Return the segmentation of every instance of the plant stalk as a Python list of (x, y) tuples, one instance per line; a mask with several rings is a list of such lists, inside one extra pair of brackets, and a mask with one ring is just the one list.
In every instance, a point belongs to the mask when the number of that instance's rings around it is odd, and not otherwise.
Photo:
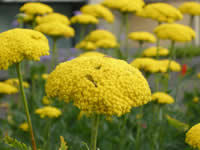
[(98, 129), (98, 128), (100, 117), (98, 114), (94, 114), (93, 118), (91, 119), (93, 119), (92, 122), (91, 137), (90, 150), (96, 150), (97, 141)]
[(29, 128), (29, 131), (31, 136), (32, 144), (32, 148), (33, 150), (37, 150), (36, 143), (34, 136), (33, 130), (32, 126), (31, 119), (30, 115), (27, 101), (24, 90), (23, 83), (23, 79), (21, 71), (21, 64), (19, 63), (16, 64), (16, 69), (18, 76), (20, 88), (20, 90), (23, 102), (26, 114), (28, 124)]

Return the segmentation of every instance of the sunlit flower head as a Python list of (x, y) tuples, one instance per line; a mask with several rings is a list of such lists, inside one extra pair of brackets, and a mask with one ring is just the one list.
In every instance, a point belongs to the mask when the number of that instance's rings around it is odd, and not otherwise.
[(101, 3), (105, 6), (109, 8), (117, 10), (123, 13), (134, 13), (141, 10), (142, 8), (145, 4), (143, 0), (105, 0)]
[(146, 42), (155, 43), (156, 41), (156, 39), (154, 35), (148, 32), (133, 32), (128, 35), (129, 39), (142, 42)]
[(178, 9), (173, 6), (166, 3), (150, 3), (152, 4), (147, 4), (143, 9), (136, 14), (136, 15), (147, 18), (151, 18), (151, 19), (155, 20), (160, 23), (164, 22), (168, 23), (172, 23), (178, 20), (181, 20), (183, 17), (181, 13)]
[(142, 52), (142, 56), (147, 57), (156, 57), (157, 55), (157, 49), (158, 51), (158, 56), (168, 56), (169, 54), (169, 50), (165, 48), (161, 47), (157, 48), (158, 47), (151, 47), (146, 49)]
[(35, 15), (42, 15), (50, 13), (54, 12), (53, 11), (53, 9), (49, 6), (45, 4), (37, 2), (27, 2), (29, 3), (25, 3), (20, 9), (21, 12), (25, 12), (26, 14)]
[(14, 94), (18, 92), (18, 89), (14, 86), (10, 85), (6, 83), (0, 82), (0, 95), (3, 94)]
[(44, 96), (42, 100), (42, 103), (45, 105), (49, 105), (53, 103), (53, 101), (46, 96)]
[(146, 79), (142, 76), (141, 72), (137, 69), (131, 66), (124, 61), (115, 59), (108, 57), (93, 56), (89, 57), (79, 57), (67, 62), (62, 63), (56, 67), (56, 69), (49, 75), (46, 86), (46, 92), (48, 97), (58, 97), (66, 102), (72, 100), (74, 105), (76, 106), (82, 111), (88, 114), (95, 113), (99, 114), (103, 114), (107, 116), (111, 116), (113, 115), (120, 116), (126, 113), (130, 112), (131, 108), (134, 107), (140, 106), (147, 103), (151, 100), (151, 92)]
[(87, 4), (89, 5), (84, 5), (81, 9), (81, 11), (82, 13), (92, 15), (98, 18), (102, 18), (106, 20), (107, 22), (112, 23), (114, 22), (114, 16), (111, 11), (107, 8), (100, 4)]
[(47, 80), (48, 78), (48, 74), (44, 73), (46, 74), (42, 74), (42, 78), (43, 80)]
[(198, 103), (199, 101), (199, 97), (195, 96), (192, 101), (195, 103)]
[(174, 103), (174, 98), (168, 94), (163, 92), (156, 92), (152, 94), (152, 101), (155, 101), (160, 104), (170, 104)]
[(77, 23), (78, 24), (98, 24), (99, 22), (97, 18), (95, 16), (87, 14), (82, 14), (74, 16), (71, 18), (71, 23), (73, 24)]
[(193, 29), (188, 26), (187, 26), (180, 24), (162, 24), (155, 28), (154, 33), (161, 39), (166, 40), (170, 40), (178, 42), (188, 42), (194, 39), (195, 37), (195, 33)]
[(12, 29), (5, 32), (0, 33), (0, 69), (8, 69), (9, 66), (13, 64), (18, 63), (25, 59), (38, 61), (40, 60), (40, 56), (49, 55), (49, 46), (47, 38), (41, 33), (40, 32), (28, 29), (23, 29), (15, 28), (17, 29)]
[(60, 37), (73, 37), (75, 34), (75, 32), (73, 28), (60, 22), (46, 22), (48, 23), (43, 23), (38, 25), (38, 26), (35, 27), (35, 30), (39, 31), (45, 34), (50, 36), (59, 38)]
[(20, 129), (26, 132), (30, 131), (29, 130), (28, 124), (29, 123), (25, 122), (19, 125), (19, 127)]
[(85, 40), (81, 41), (80, 43), (76, 44), (75, 48), (76, 47), (78, 49), (87, 50), (91, 51), (92, 50), (96, 50), (97, 48), (96, 44), (92, 42), (88, 41), (83, 41)]
[(179, 8), (180, 11), (184, 14), (188, 14), (194, 16), (198, 15), (199, 17), (200, 13), (200, 3), (193, 1), (189, 1), (191, 2), (184, 2)]
[(41, 118), (59, 118), (57, 117), (61, 116), (62, 113), (58, 108), (50, 106), (46, 106), (35, 110), (35, 113), (41, 116), (39, 117)]
[(59, 13), (53, 13), (43, 16), (37, 16), (36, 19), (37, 24), (39, 24), (51, 22), (60, 22), (66, 25), (69, 25), (70, 23), (70, 22), (67, 16), (64, 15)]
[(199, 123), (195, 125), (190, 129), (189, 130), (186, 134), (185, 142), (190, 145), (190, 146), (194, 148), (198, 148), (200, 150), (200, 123)]
[(187, 131), (189, 129), (189, 125), (176, 119), (171, 117), (172, 116), (166, 115), (166, 117), (168, 121), (169, 124), (174, 127), (178, 130)]
[[(11, 85), (12, 86), (16, 86), (14, 87), (19, 88), (19, 79), (17, 78), (11, 78), (9, 79), (4, 81), (4, 83)], [(29, 83), (25, 81), (22, 82), (24, 83), (22, 83), (24, 88), (29, 88)]]
[(150, 58), (138, 58), (134, 59), (131, 63), (131, 65), (139, 69), (140, 70), (147, 72), (154, 73), (159, 73), (157, 72), (165, 73), (169, 70), (168, 69), (171, 71), (177, 72), (181, 71), (181, 65), (176, 62), (172, 60), (171, 62), (168, 60), (158, 60)]

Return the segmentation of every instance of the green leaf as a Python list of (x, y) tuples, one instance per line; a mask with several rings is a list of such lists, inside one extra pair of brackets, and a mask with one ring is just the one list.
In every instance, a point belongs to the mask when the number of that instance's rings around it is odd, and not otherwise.
[(4, 139), (4, 142), (8, 145), (13, 148), (16, 148), (18, 150), (32, 150), (31, 147), (27, 147), (24, 143), (22, 143), (16, 139), (12, 138), (8, 136), (7, 135)]

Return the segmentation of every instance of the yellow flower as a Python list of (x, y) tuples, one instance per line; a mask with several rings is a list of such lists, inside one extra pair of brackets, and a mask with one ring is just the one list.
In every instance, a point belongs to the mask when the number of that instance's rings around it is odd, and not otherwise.
[(68, 150), (67, 141), (66, 143), (63, 137), (64, 136), (60, 136), (61, 145), (59, 149), (60, 150)]
[(148, 32), (133, 32), (129, 34), (128, 37), (132, 40), (140, 41), (145, 42), (155, 43), (156, 41), (156, 39), (154, 35)]
[(105, 56), (105, 54), (98, 52), (84, 52), (86, 53), (82, 53), (79, 57), (84, 57), (97, 56), (101, 56), (99, 57), (103, 56), (101, 57)]
[(103, 39), (103, 40), (107, 39), (111, 40), (116, 41), (116, 37), (110, 32), (106, 30), (100, 29), (96, 30), (95, 30), (89, 33), (90, 34), (86, 36), (85, 40), (88, 41), (96, 42)]
[(48, 74), (42, 74), (42, 78), (43, 80), (47, 80), (48, 78)]
[[(19, 79), (17, 78), (11, 78), (5, 81), (3, 82), (7, 84), (8, 84), (12, 86), (16, 86), (14, 87), (19, 88)], [(23, 87), (25, 88), (29, 88), (29, 83), (25, 81), (23, 81)]]
[(15, 87), (6, 83), (0, 82), (0, 94), (14, 94), (18, 92), (18, 89)]
[(91, 51), (89, 50), (96, 50), (97, 48), (95, 44), (95, 43), (88, 41), (83, 41), (85, 40), (81, 41), (80, 43), (76, 44), (75, 48), (80, 49), (87, 50)]
[(194, 104), (195, 103), (198, 103), (199, 101), (199, 99), (196, 95), (193, 99)]
[(104, 0), (102, 4), (109, 8), (115, 9), (123, 13), (134, 13), (141, 10), (144, 5), (145, 4), (143, 0)]
[(71, 27), (60, 22), (46, 22), (48, 23), (43, 23), (38, 25), (38, 26), (35, 27), (35, 30), (39, 31), (47, 35), (54, 37), (73, 37), (75, 33), (74, 29)]
[(21, 62), (24, 59), (39, 61), (41, 56), (45, 55), (49, 55), (49, 47), (47, 38), (41, 33), (40, 32), (28, 29), (20, 29), (16, 28), (18, 29), (12, 29), (5, 32), (0, 33), (0, 69), (8, 69), (9, 66), (13, 64)]
[(156, 92), (152, 94), (152, 101), (155, 101), (160, 104), (170, 104), (174, 103), (174, 101), (173, 97), (172, 97), (166, 93), (162, 92)]
[(50, 106), (45, 106), (45, 107), (37, 109), (36, 109), (35, 113), (41, 116), (39, 117), (41, 118), (46, 118), (44, 117), (53, 118), (58, 118), (62, 113), (58, 108)]
[(42, 100), (42, 102), (44, 105), (48, 105), (52, 104), (52, 100), (50, 99), (46, 96), (44, 96)]
[(56, 69), (49, 75), (46, 86), (46, 92), (48, 97), (58, 97), (66, 102), (73, 100), (74, 105), (78, 107), (82, 111), (88, 114), (95, 113), (99, 114), (103, 114), (107, 116), (115, 115), (120, 116), (126, 113), (130, 112), (131, 108), (139, 106), (148, 103), (151, 99), (151, 92), (146, 79), (142, 76), (141, 72), (136, 69), (128, 64), (124, 61), (115, 59), (108, 57), (90, 56), (92, 57), (79, 57), (67, 62), (62, 63), (56, 67)]
[(177, 72), (181, 71), (181, 65), (176, 62), (172, 60), (169, 67), (169, 60), (158, 60), (150, 58), (138, 58), (134, 60), (131, 63), (131, 65), (141, 70), (152, 73), (158, 73), (156, 72), (166, 73), (168, 70), (168, 66), (169, 68), (169, 70)]
[(26, 14), (35, 15), (42, 15), (50, 13), (54, 12), (53, 11), (53, 9), (49, 6), (45, 4), (37, 2), (28, 2), (30, 3), (25, 3), (20, 9), (21, 12), (25, 12)]
[(143, 9), (136, 14), (137, 15), (143, 17), (150, 18), (159, 22), (160, 23), (164, 22), (171, 23), (172, 23), (178, 20), (181, 20), (183, 17), (180, 11), (176, 8), (171, 5), (170, 5), (166, 3), (154, 3), (146, 5)]
[(194, 37), (195, 39), (195, 33), (193, 29), (188, 26), (183, 25), (179, 24), (163, 24), (156, 27), (154, 31), (157, 36), (161, 39), (170, 40), (180, 42), (188, 42), (192, 40)]
[(99, 22), (97, 18), (91, 15), (87, 14), (82, 14), (74, 16), (71, 18), (71, 23), (74, 24), (76, 23), (81, 24), (98, 24)]
[(192, 15), (193, 16), (200, 15), (200, 3), (192, 1), (190, 2), (184, 2), (179, 8), (179, 9), (182, 13)]
[(27, 122), (25, 122), (19, 125), (19, 127), (20, 129), (26, 132), (30, 131), (29, 130), (29, 127)]
[[(157, 47), (152, 47), (145, 49), (142, 54), (142, 56), (149, 57), (156, 57), (157, 53)], [(159, 47), (158, 50), (158, 56), (168, 56), (169, 52), (168, 49), (161, 47)]]
[(115, 48), (119, 46), (116, 40), (105, 39), (101, 39), (103, 40), (100, 40), (95, 43), (98, 48), (102, 48), (106, 49)]
[(197, 76), (200, 80), (200, 73), (198, 73)]
[(90, 4), (83, 6), (81, 9), (81, 11), (82, 13), (92, 15), (98, 18), (102, 18), (106, 20), (107, 22), (112, 23), (114, 22), (114, 17), (112, 13), (109, 9), (105, 7), (100, 4)]
[(166, 115), (166, 117), (168, 121), (168, 123), (174, 127), (179, 130), (187, 131), (189, 129), (189, 125), (176, 119), (175, 119), (168, 115)]
[(37, 16), (36, 18), (36, 22), (39, 24), (51, 22), (58, 22), (62, 23), (66, 25), (69, 25), (70, 23), (70, 22), (67, 16), (64, 15), (59, 13), (52, 13), (50, 14), (49, 14), (45, 16)]
[(190, 129), (189, 130), (186, 134), (185, 142), (194, 148), (196, 148), (200, 149), (200, 123), (199, 123), (195, 125)]

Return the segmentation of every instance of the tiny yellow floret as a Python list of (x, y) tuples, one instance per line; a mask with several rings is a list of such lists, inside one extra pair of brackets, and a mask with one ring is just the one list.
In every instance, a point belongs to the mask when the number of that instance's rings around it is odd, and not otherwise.
[(20, 129), (26, 132), (30, 131), (29, 130), (28, 124), (29, 123), (25, 122), (19, 125), (19, 127)]

